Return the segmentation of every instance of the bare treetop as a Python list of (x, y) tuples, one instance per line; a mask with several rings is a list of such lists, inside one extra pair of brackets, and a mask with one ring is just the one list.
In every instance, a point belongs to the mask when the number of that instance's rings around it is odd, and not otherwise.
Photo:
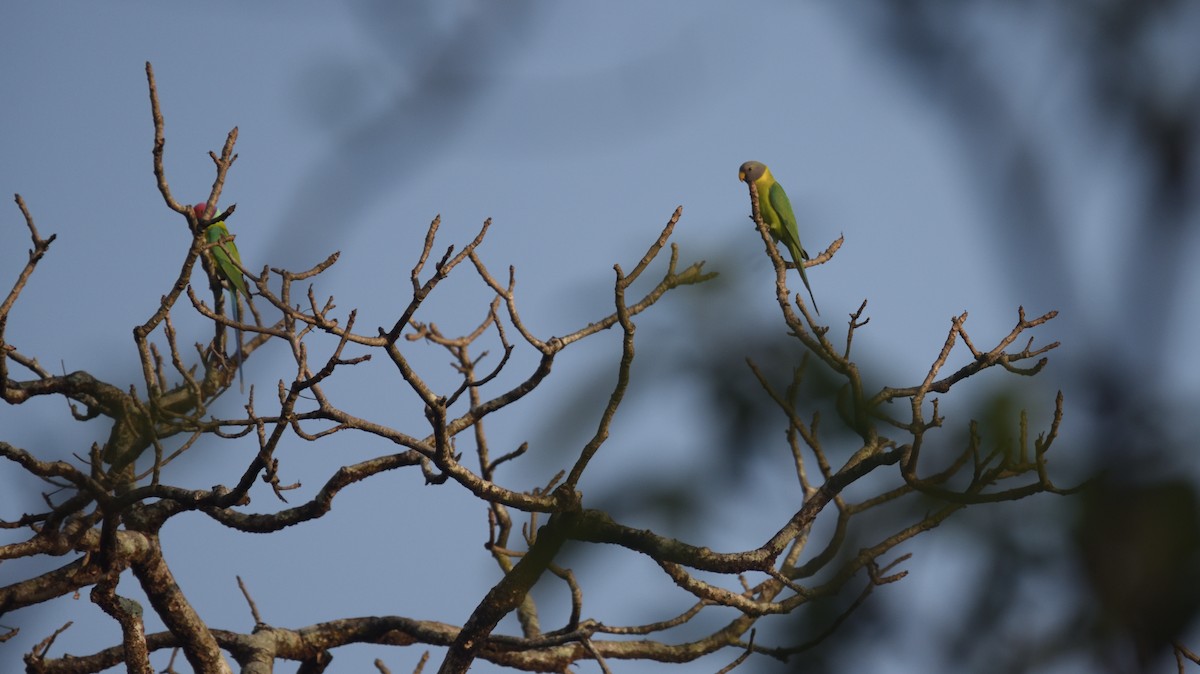
[[(768, 523), (774, 533), (751, 548), (720, 552), (661, 532), (624, 524), (583, 497), (578, 484), (609, 441), (612, 424), (637, 381), (633, 371), (638, 318), (677, 289), (713, 279), (702, 262), (685, 264), (672, 237), (684, 214), (680, 206), (632, 265), (615, 264), (610, 306), (594, 308), (591, 320), (560, 336), (543, 334), (521, 317), (515, 268), (495, 274), (478, 254), (490, 233), (490, 219), (466, 243), (439, 243), (440, 216), (431, 221), (410, 271), (411, 294), (387, 326), (361, 326), (356, 309), (345, 311), (319, 290), (322, 273), (340, 261), (336, 252), (308, 270), (250, 269), (228, 253), (234, 234), (207, 240), (206, 228), (228, 219), (236, 228), (236, 205), (215, 213), (225, 182), (235, 179), (237, 128), (230, 130), (220, 153), (209, 153), (216, 169), (205, 212), (175, 199), (163, 163), (167, 135), (152, 68), (146, 64), (154, 131), (153, 169), (165, 208), (190, 235), (173, 282), (133, 333), (143, 384), (125, 391), (81, 371), (54, 375), (37, 360), (55, 356), (4, 341), (9, 313), (56, 237), (41, 238), (27, 205), (17, 196), (34, 248), (0, 308), (0, 395), (11, 406), (45, 395), (65, 398), (75, 419), (109, 418), (112, 431), (72, 461), (44, 461), (44, 450), (0, 443), (0, 455), (45, 488), (45, 509), (35, 513), (2, 513), (1, 527), (24, 538), (0, 546), (0, 559), (67, 557), (58, 569), (0, 587), (0, 615), (91, 588), (90, 599), (119, 624), (122, 643), (81, 656), (51, 656), (56, 640), (70, 640), (68, 627), (51, 634), (26, 656), (27, 671), (84, 673), (123, 664), (128, 671), (150, 672), (158, 652), (180, 651), (196, 672), (230, 672), (229, 657), (245, 671), (267, 671), (279, 660), (299, 661), (301, 672), (322, 672), (339, 646), (374, 643), (389, 660), (413, 644), (445, 650), (440, 672), (463, 672), (479, 659), (525, 671), (563, 671), (580, 661), (644, 660), (683, 663), (728, 648), (728, 671), (758, 656), (784, 660), (813, 648), (853, 615), (877, 587), (904, 579), (902, 546), (968, 506), (1066, 491), (1053, 483), (1047, 462), (1061, 422), (1063, 399), (1058, 394), (1050, 427), (1031, 439), (1024, 411), (1014, 442), (991, 442), (971, 423), (969, 439), (949, 460), (928, 451), (929, 436), (946, 424), (938, 402), (964, 380), (989, 373), (1034, 376), (1059, 343), (1035, 344), (1034, 331), (1055, 317), (1055, 311), (1031, 319), (1019, 308), (1012, 330), (981, 347), (967, 334), (965, 313), (952, 318), (943, 346), (931, 345), (924, 379), (868, 390), (852, 350), (854, 336), (868, 325), (865, 300), (850, 314), (842, 341), (789, 289), (786, 264), (760, 211), (756, 184), (749, 181), (752, 220), (775, 272), (775, 294), (783, 326), (806, 353), (782, 391), (752, 358), (747, 372), (778, 411), (779, 433), (802, 505)], [(339, 493), (387, 471), (420, 470), (426, 482), (480, 503), (487, 517), (484, 549), (496, 563), (491, 589), (472, 605), (455, 607), (463, 618), (454, 625), (408, 616), (335, 616), (300, 628), (270, 625), (271, 610), (253, 600), (253, 588), (238, 580), (251, 620), (241, 632), (216, 629), (192, 607), (187, 578), (176, 577), (165, 559), (160, 534), (167, 526), (189, 526), (177, 515), (193, 511), (235, 531), (264, 535), (321, 518), (337, 507)], [(530, 446), (494, 447), (486, 425), (546, 382), (560, 353), (612, 328), (622, 334), (603, 406), (584, 421), (590, 434), (544, 486), (522, 490), (504, 482), (496, 468), (529, 457)], [(690, 608), (652, 624), (612, 625), (589, 609), (587, 577), (563, 566), (558, 552), (567, 541), (581, 542), (593, 556), (647, 555), (662, 571), (662, 581), (691, 595)], [(202, 442), (252, 438), (258, 450), (214, 488), (195, 490), (173, 485), (164, 467)], [(387, 394), (422, 412), (423, 422), (410, 428), (355, 412), (326, 385), (354, 368), (374, 368), (392, 381)], [(291, 440), (332, 448), (366, 437), (384, 440), (393, 450), (340, 466), (308, 492), (289, 473)], [(219, 419), (211, 411), (216, 400), (231, 394), (235, 368), (269, 345), (282, 347), (292, 361), (265, 400), (252, 384), (240, 416)], [(471, 330), (449, 335), (422, 315), (451, 273), (477, 279), (479, 299)], [(755, 630), (766, 616), (799, 615), (819, 601), (839, 606), (822, 628), (787, 643), (766, 643)], [(538, 581), (564, 584), (569, 593), (569, 618), (562, 625), (543, 627), (531, 590)], [(822, 417), (805, 379), (815, 367), (838, 382), (837, 418)], [(851, 523), (883, 516), (908, 518), (853, 550), (847, 533)], [(206, 318), (212, 334), (192, 348), (183, 346), (172, 319), (190, 311)], [(445, 351), (455, 383), (437, 387), (428, 359), (413, 358), (417, 341)], [(864, 498), (848, 498), (846, 489), (870, 474), (888, 486)], [(126, 569), (151, 604), (147, 608), (119, 594)], [(226, 298), (230, 258), (247, 282), (247, 294)], [(817, 256), (792, 266), (833, 264), (844, 242), (840, 237)], [(167, 626), (164, 632), (145, 634), (143, 611), (151, 611)], [(496, 634), (498, 622), (515, 612), (520, 634)], [(513, 356), (520, 349), (535, 355), (528, 369), (516, 373)], [(211, 294), (211, 306), (193, 283), (197, 262)], [(904, 507), (922, 499), (931, 506), (913, 519)], [(270, 485), (274, 499), (254, 500), (259, 480)], [(948, 370), (954, 350), (970, 354), (966, 365)], [(417, 550), (427, 564), (439, 564), (438, 550)], [(832, 535), (814, 533), (821, 519), (833, 523)], [(231, 330), (247, 335), (231, 345)], [(716, 625), (696, 637), (696, 625)], [(484, 342), (501, 347), (485, 355)]]

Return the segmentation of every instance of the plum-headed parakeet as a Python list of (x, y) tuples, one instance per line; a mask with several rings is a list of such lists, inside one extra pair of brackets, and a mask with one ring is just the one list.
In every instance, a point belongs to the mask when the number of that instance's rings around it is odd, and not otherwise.
[(756, 161), (748, 161), (739, 166), (739, 179), (747, 184), (754, 183), (757, 189), (761, 216), (775, 241), (782, 241), (788, 249), (793, 262), (812, 300), (814, 310), (819, 314), (817, 306), (807, 278), (803, 261), (810, 258), (800, 242), (796, 220), (789, 200), (782, 186), (778, 184), (766, 165)]
[[(206, 240), (210, 245), (208, 252), (211, 256), (213, 267), (230, 291), (233, 317), (236, 322), (242, 322), (237, 294), (242, 294), (248, 299), (250, 295), (240, 268), (240, 254), (223, 220), (219, 220), (208, 225), (205, 231)], [(237, 328), (237, 346), (236, 359), (238, 367), (239, 384), (242, 380), (241, 357), (242, 334), (241, 330)], [(202, 202), (194, 205), (194, 211), (198, 220), (203, 220), (207, 209), (207, 204)]]

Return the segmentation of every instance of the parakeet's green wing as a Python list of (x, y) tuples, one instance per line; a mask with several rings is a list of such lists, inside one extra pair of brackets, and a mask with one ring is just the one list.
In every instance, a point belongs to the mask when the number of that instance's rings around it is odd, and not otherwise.
[(210, 225), (206, 231), (207, 241), (211, 244), (215, 244), (211, 249), (218, 271), (235, 292), (248, 296), (244, 279), (241, 270), (237, 267), (240, 262), (240, 256), (234, 241), (230, 240), (219, 243), (223, 238), (228, 237), (229, 233), (223, 221), (219, 221)]
[(796, 219), (789, 200), (782, 186), (774, 181), (769, 189), (768, 200), (771, 208), (776, 214), (779, 219), (780, 238), (788, 248), (794, 263), (809, 294), (812, 301), (814, 310), (819, 314), (816, 302), (808, 281), (803, 261), (810, 258), (800, 243)]
[[(237, 293), (250, 297), (241, 271), (238, 266), (240, 262), (240, 255), (235, 243), (231, 240), (221, 241), (230, 235), (223, 220), (210, 224), (206, 230), (206, 241), (212, 245), (210, 249), (218, 274), (230, 285), (232, 310), (235, 321), (241, 322), (241, 316)], [(240, 387), (242, 380), (241, 354), (242, 340), (242, 330), (237, 328), (237, 350), (235, 358), (237, 364)]]
[(809, 256), (800, 244), (796, 219), (790, 201), (781, 185), (774, 181), (767, 196), (772, 209), (776, 212), (780, 220), (781, 237), (791, 253), (795, 264), (803, 271), (801, 261), (809, 259)]

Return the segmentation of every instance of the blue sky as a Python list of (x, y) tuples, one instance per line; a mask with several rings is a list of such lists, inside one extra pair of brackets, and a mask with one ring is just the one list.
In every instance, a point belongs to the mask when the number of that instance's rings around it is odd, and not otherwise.
[[(239, 127), (238, 155), (222, 200), (239, 206), (230, 224), (247, 267), (306, 268), (339, 249), (341, 260), (316, 286), (344, 311), (360, 306), (362, 325), (388, 325), (407, 300), (408, 274), (430, 219), (441, 214), (440, 246), (466, 243), (489, 216), (494, 221), (481, 255), (497, 274), (514, 264), (524, 319), (541, 336), (565, 333), (607, 313), (615, 262), (630, 268), (679, 204), (685, 209), (674, 238), (683, 260), (706, 259), (727, 285), (703, 311), (779, 331), (769, 265), (747, 218), (748, 201), (735, 169), (748, 158), (767, 162), (792, 196), (810, 252), (844, 235), (847, 241), (833, 261), (807, 272), (836, 342), (845, 336), (847, 314), (868, 298), (871, 322), (855, 343), (880, 366), (879, 383), (914, 384), (940, 349), (951, 317), (966, 309), (977, 344), (991, 343), (1012, 328), (1019, 304), (1035, 315), (1057, 307), (1034, 289), (1009, 282), (1015, 262), (992, 255), (994, 235), (944, 119), (920, 90), (904, 83), (841, 15), (814, 3), (763, 3), (752, 13), (719, 1), (578, 6), (523, 2), (463, 30), (477, 4), (463, 1), (402, 12), (377, 3), (205, 4), (74, 4), (69, 10), (24, 3), (0, 7), (1, 191), (23, 195), (44, 235), (59, 235), (9, 320), (7, 339), (55, 370), (83, 369), (125, 387), (139, 377), (130, 329), (151, 314), (176, 274), (188, 241), (183, 220), (163, 206), (151, 170), (152, 129), (143, 64), (153, 62), (166, 125), (166, 167), (175, 196), (189, 203), (207, 195), (214, 171), (206, 152), (219, 150), (230, 127)], [(170, 560), (201, 614), (215, 626), (245, 630), (251, 624), (233, 577), (244, 577), (268, 621), (288, 628), (330, 618), (389, 613), (461, 623), (498, 576), (482, 547), (486, 532), (483, 509), (455, 486), (425, 487), (416, 471), (403, 471), (345, 491), (324, 521), (268, 537), (232, 534), (196, 515), (181, 517), (163, 534)], [(582, 489), (612, 494), (626, 475), (674, 469), (706, 435), (686, 379), (654, 383), (658, 406), (625, 408)], [(1112, 235), (1122, 208), (1122, 163), (1063, 153), (1069, 191), (1082, 195), (1066, 218), (1086, 233), (1071, 266), (1088, 287), (1116, 289), (1121, 240)], [(562, 356), (551, 384), (489, 430), (497, 447), (545, 436), (558, 399), (583, 386), (608, 390), (612, 377), (590, 378), (618, 355), (617, 335), (605, 335)], [(615, 554), (616, 571), (587, 579), (585, 613), (614, 624), (664, 618), (653, 607), (689, 604), (652, 564)], [(763, 489), (733, 495), (698, 543), (725, 549), (756, 546), (796, 504), (780, 464), (751, 466)], [(116, 626), (85, 600), (64, 599), (4, 618), (23, 632), (0, 653), (1, 670), (67, 619), (78, 621), (57, 646), (77, 654), (118, 641)], [(60, 400), (0, 409), (4, 440), (64, 456), (82, 453), (107, 430), (96, 424), (67, 424)], [(898, 590), (932, 621), (954, 589), (956, 552), (934, 532)], [(1029, 74), (1030, 117), (1069, 137), (1070, 98), (1038, 64), (1054, 48), (1032, 30), (1010, 67)], [(348, 438), (319, 448), (296, 442), (282, 458), (285, 477), (314, 490), (335, 467), (387, 449)], [(435, 293), (428, 315), (448, 332), (477, 324), (490, 298), (468, 273)], [(340, 390), (345, 406), (419, 428), (420, 408), (406, 392), (375, 388), (356, 372)], [(197, 489), (232, 480), (253, 444), (214, 444), (215, 461), (195, 453), (169, 478)], [(0, 205), (0, 279), (14, 278), (29, 242), (16, 207)], [(410, 671), (420, 653), (411, 649), (351, 649), (338, 653), (333, 671), (362, 671), (378, 656), (396, 671)], [(288, 376), (286, 352), (266, 350), (248, 363), (246, 376), (269, 400), (277, 377)], [(643, 318), (647, 335), (667, 334), (681, 311), (699, 311), (684, 287)], [(863, 652), (860, 671), (922, 671), (915, 651), (896, 658)], [(508, 472), (515, 488), (532, 488), (554, 473), (552, 459)], [(1087, 328), (1088, 319), (1066, 314), (1038, 336), (1043, 343)], [(541, 603), (545, 625), (566, 616), (557, 587)], [(631, 582), (645, 584), (644, 605), (610, 600)], [(425, 371), (448, 382), (447, 357), (430, 349)], [(1196, 380), (1182, 367), (1169, 386), (1181, 393), (1196, 394)], [(1035, 387), (1028, 389), (1042, 419), (1054, 400)], [(320, 581), (331, 567), (346, 573), (345, 585), (325, 588)], [(27, 565), (6, 561), (0, 582), (11, 582)], [(179, 316), (176, 324), (202, 336), (200, 319)], [(762, 527), (744, 524), (763, 512), (780, 513)], [(233, 415), (240, 406), (232, 394), (216, 412)], [(1178, 330), (1180, 344), (1197, 326), (1192, 315)], [(254, 507), (271, 508), (270, 492), (258, 490)], [(724, 653), (703, 663), (713, 671), (734, 656)], [(395, 519), (367, 518), (382, 502)], [(621, 665), (622, 671), (660, 671), (662, 667)], [(1100, 148), (1097, 155), (1119, 158), (1123, 148)], [(600, 408), (578, 424), (590, 433)], [(531, 448), (570, 457), (574, 448)], [(12, 472), (0, 468), (0, 485), (12, 484)]]

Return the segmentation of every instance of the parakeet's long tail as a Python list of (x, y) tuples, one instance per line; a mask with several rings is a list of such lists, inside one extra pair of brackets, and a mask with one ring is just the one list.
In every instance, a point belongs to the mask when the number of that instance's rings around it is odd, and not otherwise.
[(798, 266), (801, 276), (801, 278), (810, 296), (814, 311), (819, 315), (820, 312), (807, 279), (802, 263)]
[(807, 253), (798, 245), (789, 240), (786, 243), (794, 263), (809, 294), (812, 301), (814, 311), (819, 315), (819, 311), (805, 272), (804, 261), (808, 259)]
[[(242, 367), (242, 354), (243, 336), (241, 328), (238, 326), (235, 330), (236, 334), (236, 349), (234, 355), (234, 361), (237, 368), (238, 375), (239, 391), (244, 393), (244, 383)], [(241, 312), (236, 291), (231, 291), (231, 297), (234, 319), (239, 325), (242, 321), (241, 316)]]

